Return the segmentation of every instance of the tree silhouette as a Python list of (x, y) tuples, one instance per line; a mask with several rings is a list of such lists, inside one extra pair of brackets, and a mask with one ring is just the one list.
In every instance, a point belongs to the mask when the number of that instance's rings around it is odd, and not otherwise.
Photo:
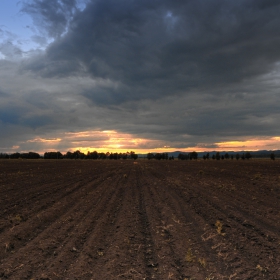
[(245, 154), (245, 158), (248, 160), (252, 157), (250, 153), (251, 152), (246, 152)]
[(221, 156), (220, 158), (220, 153), (218, 152), (216, 152), (216, 157), (215, 155), (216, 160), (220, 160)]

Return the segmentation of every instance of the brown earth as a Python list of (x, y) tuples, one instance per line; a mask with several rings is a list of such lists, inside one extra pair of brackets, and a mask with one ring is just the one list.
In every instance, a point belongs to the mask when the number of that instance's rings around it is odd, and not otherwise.
[(158, 161), (138, 160), (135, 164), (132, 160), (115, 161), (49, 160), (2, 160), (0, 164), (0, 279), (155, 279), (280, 279), (280, 161), (263, 160), (179, 161)]

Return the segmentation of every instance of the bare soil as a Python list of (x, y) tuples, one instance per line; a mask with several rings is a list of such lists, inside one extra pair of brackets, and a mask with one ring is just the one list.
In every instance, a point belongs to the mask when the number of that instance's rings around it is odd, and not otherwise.
[(263, 160), (175, 161), (122, 160), (117, 161), (81, 160), (2, 160), (0, 164), (0, 279), (95, 279), (193, 279), (267, 279), (280, 279), (280, 161)]

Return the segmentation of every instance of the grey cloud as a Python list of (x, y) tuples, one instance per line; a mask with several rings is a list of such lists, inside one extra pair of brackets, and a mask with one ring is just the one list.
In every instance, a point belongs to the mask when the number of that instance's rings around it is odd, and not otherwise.
[(48, 110), (50, 105), (51, 102), (52, 104), (52, 100), (50, 99), (53, 99), (48, 92), (42, 90), (38, 90), (34, 91), (34, 90), (32, 91), (26, 95), (25, 100), (27, 103), (32, 105), (36, 108), (40, 109), (41, 110)]
[(17, 46), (16, 46), (10, 41), (6, 41), (0, 44), (0, 54), (1, 52), (4, 56), (9, 58), (10, 59), (16, 59), (21, 58), (23, 53), (21, 49)]
[(2, 97), (3, 98), (4, 97), (8, 97), (10, 95), (0, 89), (0, 99)]
[(30, 133), (32, 133), (32, 130), (28, 128), (19, 126), (20, 125), (11, 125), (0, 121), (0, 131), (4, 133), (1, 133), (0, 144), (0, 152), (10, 152), (12, 147), (12, 146), (19, 145), (19, 143), (24, 142), (22, 141), (28, 140), (28, 134), (30, 137)]
[(45, 37), (36, 35), (33, 35), (32, 38), (33, 41), (38, 44), (42, 46), (46, 46), (48, 43), (47, 39)]
[(53, 124), (55, 120), (53, 118), (49, 113), (49, 115), (37, 113), (33, 113), (33, 115), (29, 115), (29, 108), (25, 106), (15, 105), (9, 105), (11, 106), (6, 106), (1, 108), (0, 111), (0, 122), (7, 125), (7, 124), (14, 125), (21, 125), (27, 127), (33, 128), (37, 128), (39, 127), (41, 128), (49, 124)]
[[(218, 97), (210, 90), (206, 93), (200, 92), (200, 94), (193, 92), (186, 96), (174, 99), (173, 97), (164, 98), (155, 102), (143, 101), (144, 106), (129, 104), (125, 107), (135, 108), (134, 115), (124, 111), (118, 114), (118, 129), (122, 131), (127, 131), (150, 138), (179, 142), (183, 139), (185, 144), (190, 142), (203, 143), (225, 141), (229, 139), (237, 139), (241, 136), (244, 137), (267, 136), (280, 135), (280, 129), (277, 124), (280, 116), (279, 109), (280, 96), (272, 94), (263, 94), (265, 89), (261, 88), (256, 84), (254, 93), (248, 93), (243, 95), (242, 99), (236, 98), (234, 94), (226, 93)], [(245, 88), (235, 88), (235, 92), (242, 92)], [(188, 134), (188, 137), (183, 136)]]
[(18, 60), (22, 58), (23, 52), (20, 47), (21, 43), (18, 36), (9, 30), (8, 30), (6, 26), (2, 26), (2, 28), (0, 28), (0, 40), (1, 38), (0, 45), (0, 56), (2, 53), (2, 59), (14, 60)]
[(54, 124), (56, 120), (50, 115), (43, 114), (41, 115), (28, 116), (21, 121), (22, 125), (33, 128), (34, 129), (38, 128), (42, 128), (48, 125), (52, 125)]
[(109, 88), (100, 88), (96, 89), (88, 90), (82, 93), (84, 97), (85, 97), (94, 103), (100, 105), (104, 106), (108, 106), (108, 104), (113, 104), (125, 101), (126, 100), (124, 95), (122, 91), (120, 94), (119, 92), (113, 89), (112, 88), (109, 92), (108, 89)]
[(21, 116), (22, 111), (21, 108), (13, 107), (12, 106), (8, 108), (1, 108), (0, 117), (0, 122), (4, 123), (5, 124), (17, 124), (20, 122)]
[[(45, 56), (24, 65), (25, 69), (36, 71), (44, 77), (50, 77), (79, 75), (89, 75), (94, 79), (98, 78), (110, 80), (119, 84), (119, 88), (102, 88), (98, 91), (84, 93), (90, 100), (99, 104), (107, 103), (120, 104), (128, 100), (153, 99), (171, 95), (185, 94), (191, 90), (198, 90), (208, 88), (218, 88), (241, 82), (247, 79), (255, 78), (271, 70), (276, 62), (280, 60), (280, 20), (279, 16), (280, 4), (274, 1), (253, 1), (233, 2), (216, 0), (208, 1), (121, 1), (104, 0), (100, 1), (90, 1), (84, 10), (74, 14), (70, 21), (68, 32), (49, 46)], [(61, 22), (60, 17), (54, 17), (50, 19), (46, 17), (52, 31), (56, 30), (53, 25)], [(45, 9), (46, 1), (33, 1), (38, 9)], [(62, 4), (68, 6), (67, 11), (73, 9), (75, 2)], [(57, 1), (52, 0), (53, 8), (61, 4)], [(61, 14), (61, 6), (57, 13), (64, 18)], [(25, 8), (26, 13), (31, 11)]]
[[(0, 107), (10, 112), (19, 112), (18, 120), (15, 116), (9, 116), (14, 122), (34, 128), (42, 132), (57, 129), (73, 130), (77, 131), (86, 130), (115, 130), (132, 134), (141, 137), (186, 144), (191, 143), (205, 142), (232, 137), (236, 138), (240, 135), (246, 136), (263, 135), (280, 135), (278, 125), (280, 96), (276, 81), (280, 80), (278, 76), (270, 77), (263, 77), (258, 82), (254, 81), (254, 85), (247, 81), (227, 88), (223, 86), (219, 89), (206, 89), (198, 91), (190, 91), (188, 95), (163, 97), (156, 100), (129, 100), (126, 96), (130, 92), (122, 87), (122, 103), (111, 102), (109, 93), (113, 92), (116, 98), (120, 98), (117, 94), (119, 84), (109, 83), (92, 83), (89, 78), (84, 78), (78, 83), (79, 79), (69, 78), (37, 78), (25, 73), (22, 78), (17, 77), (12, 83), (4, 79), (0, 82), (6, 88), (1, 90), (8, 93), (8, 86), (16, 86), (11, 91), (20, 92), (23, 87), (25, 93), (10, 97), (18, 107), (14, 110), (10, 103)], [(96, 97), (90, 103), (84, 98), (87, 94), (89, 100), (95, 93)], [(98, 107), (93, 103), (98, 99)], [(185, 138), (183, 134), (188, 134), (190, 138)], [(42, 121), (35, 122), (40, 116)], [(7, 69), (6, 62), (2, 70)], [(106, 104), (106, 100), (110, 100), (110, 105)], [(4, 100), (10, 100), (7, 95)], [(108, 87), (115, 90), (108, 91)], [(44, 116), (48, 121), (43, 121)], [(8, 119), (7, 114), (4, 119)]]

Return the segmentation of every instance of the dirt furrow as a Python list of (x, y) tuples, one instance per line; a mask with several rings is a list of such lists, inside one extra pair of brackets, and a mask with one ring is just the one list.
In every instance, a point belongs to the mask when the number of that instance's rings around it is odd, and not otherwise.
[[(92, 208), (97, 206), (101, 203), (96, 219), (103, 213), (103, 209), (116, 191), (114, 188), (109, 190), (103, 185), (99, 186), (99, 191), (93, 191), (94, 187), (90, 183), (88, 186), (84, 186), (85, 188), (83, 192), (79, 193), (77, 198), (77, 193), (73, 193), (73, 200), (70, 196), (64, 201), (59, 201), (57, 207), (52, 207), (39, 216), (40, 221), (29, 222), (29, 223), (13, 231), (12, 240), (6, 243), (12, 249), (5, 250), (5, 254), (13, 252), (11, 261), (16, 260), (14, 265), (20, 261), (17, 257), (17, 253), (27, 255), (31, 253), (39, 256), (35, 259), (38, 264), (42, 263), (42, 258), (58, 258), (63, 259), (58, 253), (60, 247), (64, 253), (69, 254), (65, 249), (65, 245), (74, 233), (77, 234), (74, 229), (79, 228), (79, 224), (84, 224), (87, 216), (91, 221), (93, 217), (91, 212)], [(30, 234), (32, 232), (25, 230), (30, 227), (30, 222), (34, 228), (31, 237)], [(44, 246), (41, 246), (40, 241), (45, 239)], [(5, 267), (7, 267), (7, 263), (10, 259), (5, 259)], [(52, 237), (57, 234), (58, 236), (57, 241)], [(24, 260), (22, 260), (20, 264), (24, 264)], [(31, 267), (37, 264), (32, 263)], [(47, 221), (49, 221), (49, 225), (47, 227)], [(29, 233), (29, 236), (28, 236), (24, 233)], [(33, 253), (30, 248), (33, 248)], [(76, 203), (72, 203), (76, 200)], [(19, 240), (21, 242), (15, 242)], [(15, 249), (19, 249), (16, 252)]]
[[(205, 228), (207, 225), (207, 221), (191, 208), (189, 204), (190, 198), (184, 198), (173, 189), (171, 184), (167, 187), (165, 187), (165, 182), (159, 181), (156, 182), (156, 187), (154, 188), (155, 196), (159, 196), (164, 205), (164, 210), (162, 210), (162, 214), (164, 214), (163, 219), (167, 223), (168, 230), (175, 240), (173, 250), (180, 253), (181, 267), (185, 279), (197, 277), (199, 279), (204, 279), (211, 276), (222, 277), (227, 269), (223, 261), (218, 258), (215, 251), (212, 250), (213, 243), (209, 240), (203, 241), (202, 237), (205, 232)], [(164, 178), (160, 176), (157, 178)], [(176, 277), (172, 279), (177, 279)]]
[[(227, 207), (223, 208), (224, 204), (228, 201), (219, 201), (218, 205), (209, 202), (211, 198), (206, 195), (207, 191), (201, 190), (201, 186), (197, 187), (193, 185), (189, 185), (184, 188), (181, 188), (177, 197), (178, 203), (180, 199), (179, 195), (185, 197), (185, 201), (191, 208), (188, 215), (192, 216), (196, 214), (204, 219), (206, 224), (211, 226), (208, 230), (207, 236), (204, 237), (205, 241), (212, 239), (215, 243), (222, 244), (222, 246), (216, 246), (215, 244), (211, 244), (211, 248), (217, 249), (219, 256), (226, 258), (229, 257), (227, 251), (236, 251), (237, 244), (233, 244), (227, 240), (229, 238), (224, 238), (224, 241), (220, 240), (222, 236), (227, 233), (222, 232), (218, 235), (215, 221), (219, 221), (222, 225), (222, 221), (228, 221), (227, 216), (224, 214)], [(261, 272), (266, 271), (266, 275), (273, 275), (277, 272), (271, 265), (274, 261), (279, 263), (279, 259), (275, 258), (278, 252), (276, 239), (269, 239), (275, 242), (267, 242), (267, 235), (260, 233), (261, 238), (257, 238), (256, 241), (248, 232), (246, 238), (241, 238), (242, 242), (244, 243), (242, 252), (239, 252), (239, 256), (231, 258), (231, 260), (227, 259), (229, 266), (233, 267), (236, 275), (240, 275), (245, 276), (244, 272), (251, 268), (253, 277), (257, 277), (257, 275), (261, 274), (256, 267), (262, 267)], [(271, 249), (270, 258), (270, 266), (266, 265), (263, 260), (258, 260), (258, 254), (252, 260), (252, 252), (255, 251), (258, 244), (262, 246), (262, 252), (264, 252), (266, 246), (268, 253)], [(234, 234), (239, 233), (240, 236), (244, 231), (244, 226), (250, 225), (243, 215), (241, 226), (238, 224), (230, 222), (224, 225), (235, 230), (232, 234), (229, 240), (234, 240)], [(237, 267), (239, 263), (248, 263), (247, 267), (243, 265), (243, 271), (238, 271)], [(255, 237), (258, 230), (252, 226), (252, 229)], [(176, 192), (181, 186), (175, 186)], [(157, 175), (156, 178), (162, 178), (162, 175)], [(254, 244), (249, 246), (248, 244), (252, 243), (254, 239)], [(236, 228), (239, 228), (239, 232), (236, 232)], [(169, 194), (173, 193), (170, 189)], [(191, 214), (193, 209), (195, 213)], [(229, 210), (225, 213), (229, 214)], [(249, 277), (249, 273), (245, 274)], [(152, 172), (155, 176), (155, 171)], [(189, 191), (182, 191), (185, 189)], [(225, 271), (224, 267), (222, 271)], [(234, 274), (233, 272), (229, 276)], [(268, 255), (265, 259), (269, 257)]]
[(261, 279), (276, 280), (280, 279), (280, 193), (279, 161), (183, 161), (127, 160), (109, 161), (58, 160), (52, 161), (14, 161), (0, 161), (0, 279), (66, 280), (155, 279), (161, 280), (220, 279), (242, 280), (247, 279)]

